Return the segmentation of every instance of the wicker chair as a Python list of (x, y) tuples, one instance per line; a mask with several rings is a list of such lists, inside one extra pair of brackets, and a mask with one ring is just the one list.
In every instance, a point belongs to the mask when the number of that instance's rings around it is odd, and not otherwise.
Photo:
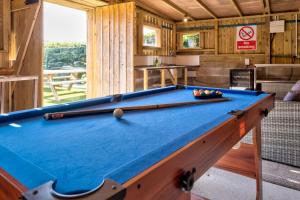
[[(264, 159), (286, 164), (298, 167), (300, 167), (300, 102), (288, 102), (280, 100), (276, 100), (274, 110), (270, 113), (268, 117), (263, 120), (262, 125), (262, 156)], [(249, 133), (243, 140), (243, 142), (250, 143), (252, 142), (252, 137)]]

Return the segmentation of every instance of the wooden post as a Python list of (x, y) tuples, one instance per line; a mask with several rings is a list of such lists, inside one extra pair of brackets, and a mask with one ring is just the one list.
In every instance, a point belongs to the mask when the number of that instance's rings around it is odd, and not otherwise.
[(51, 89), (52, 93), (53, 94), (56, 101), (60, 101), (59, 97), (57, 91), (56, 93), (55, 85), (53, 85), (54, 81), (53, 79), (53, 75), (51, 74), (47, 74), (49, 75), (46, 75), (50, 89)]
[(146, 69), (143, 70), (143, 76), (144, 74), (143, 78), (144, 84), (144, 90), (147, 90), (148, 88), (148, 70)]
[(254, 154), (255, 163), (256, 181), (256, 200), (261, 200), (263, 199), (262, 190), (263, 190), (262, 185), (262, 168), (261, 149), (261, 122), (258, 122), (253, 130), (253, 136)]
[(165, 87), (166, 85), (166, 70), (164, 69), (159, 70), (161, 71), (161, 87)]
[(268, 64), (272, 62), (271, 59), (271, 45), (270, 28), (270, 17), (268, 16), (266, 17), (265, 18), (264, 35), (265, 39), (264, 40), (265, 44), (263, 44), (265, 48), (265, 63)]
[(34, 79), (34, 89), (33, 94), (34, 108), (37, 108), (38, 106), (38, 87), (39, 83), (38, 85), (38, 79)]
[(12, 110), (12, 82), (9, 82), (8, 85), (9, 89), (8, 87), (8, 102), (9, 100), (8, 112), (11, 112)]
[(177, 85), (178, 83), (178, 68), (174, 69), (174, 73), (173, 71), (174, 75), (173, 73), (174, 81), (174, 85)]
[(216, 19), (215, 24), (214, 30), (215, 48), (214, 46), (215, 50), (215, 55), (218, 55), (219, 51), (219, 24), (217, 20)]

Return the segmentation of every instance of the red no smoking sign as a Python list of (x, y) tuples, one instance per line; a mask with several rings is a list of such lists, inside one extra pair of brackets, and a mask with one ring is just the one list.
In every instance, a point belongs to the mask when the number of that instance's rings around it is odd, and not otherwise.
[(253, 26), (239, 26), (237, 27), (236, 38), (236, 49), (239, 50), (256, 50), (257, 46), (257, 34), (256, 25), (251, 25)]

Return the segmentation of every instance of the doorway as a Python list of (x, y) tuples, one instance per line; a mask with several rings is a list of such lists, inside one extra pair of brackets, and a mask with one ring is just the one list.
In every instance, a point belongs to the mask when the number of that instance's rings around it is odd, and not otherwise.
[(46, 106), (59, 104), (86, 99), (87, 93), (87, 82), (86, 78), (87, 58), (86, 54), (87, 50), (87, 12), (80, 10), (59, 5), (47, 2), (44, 2), (44, 45), (43, 68), (44, 79), (43, 90), (43, 105)]

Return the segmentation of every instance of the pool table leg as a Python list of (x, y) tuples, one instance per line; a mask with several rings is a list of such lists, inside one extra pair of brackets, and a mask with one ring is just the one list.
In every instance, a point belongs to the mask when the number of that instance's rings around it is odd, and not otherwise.
[(178, 69), (174, 69), (173, 75), (174, 79), (174, 85), (177, 85), (178, 83)]
[[(192, 192), (190, 192), (183, 194), (181, 199), (180, 197), (180, 200), (196, 200), (198, 199), (193, 199), (191, 193)], [(178, 198), (178, 200), (179, 200), (179, 199)]]
[(254, 151), (255, 166), (256, 180), (256, 200), (261, 200), (263, 199), (263, 195), (262, 189), (263, 191), (262, 182), (262, 168), (261, 149), (261, 122), (258, 122), (253, 130), (253, 136), (252, 134), (253, 139)]
[(144, 90), (147, 90), (149, 86), (148, 81), (149, 76), (148, 75), (148, 71), (149, 70), (145, 69), (143, 71), (143, 79), (144, 83), (143, 87), (144, 85)]
[(165, 69), (161, 69), (161, 87), (166, 87), (166, 70)]

